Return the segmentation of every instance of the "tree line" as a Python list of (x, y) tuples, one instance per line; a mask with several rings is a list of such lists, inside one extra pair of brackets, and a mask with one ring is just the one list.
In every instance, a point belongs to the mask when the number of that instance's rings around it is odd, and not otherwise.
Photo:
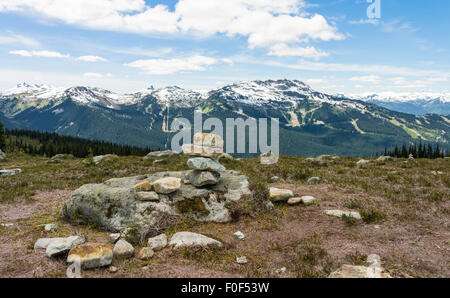
[(35, 155), (51, 157), (57, 154), (71, 154), (76, 157), (83, 158), (91, 156), (110, 154), (115, 154), (121, 156), (127, 156), (131, 155), (140, 156), (144, 156), (150, 152), (150, 148), (143, 148), (135, 146), (123, 145), (117, 144), (110, 142), (91, 140), (76, 137), (64, 136), (55, 133), (26, 130), (20, 130), (16, 129), (3, 131), (3, 127), (0, 131), (0, 149), (2, 145), (2, 138), (4, 141), (3, 149), (12, 152), (23, 152), (30, 155)]
[(425, 144), (424, 145), (421, 141), (418, 146), (415, 142), (415, 144), (410, 144), (408, 147), (405, 143), (401, 146), (396, 145), (394, 149), (389, 150), (385, 147), (384, 156), (388, 156), (400, 158), (407, 158), (412, 155), (415, 158), (422, 158), (435, 159), (439, 158), (450, 157), (450, 152), (446, 152), (446, 150), (442, 148), (439, 144), (432, 145), (431, 143)]

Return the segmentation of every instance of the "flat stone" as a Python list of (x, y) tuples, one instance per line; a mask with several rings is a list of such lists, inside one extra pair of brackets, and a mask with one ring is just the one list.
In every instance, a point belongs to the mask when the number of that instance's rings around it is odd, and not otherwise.
[(344, 216), (360, 220), (361, 219), (361, 215), (357, 212), (351, 212), (339, 210), (327, 210), (326, 213), (327, 215), (336, 217), (341, 218)]
[(113, 253), (115, 258), (126, 259), (124, 258), (129, 258), (133, 257), (134, 253), (134, 248), (131, 244), (126, 241), (122, 239), (120, 239), (115, 245), (113, 249)]
[(233, 235), (236, 239), (240, 240), (244, 240), (245, 239), (245, 235), (240, 231), (238, 231), (233, 234)]
[(161, 194), (170, 194), (180, 189), (181, 185), (181, 178), (167, 177), (158, 180), (153, 183), (154, 190), (158, 193)]
[(155, 237), (149, 238), (148, 241), (148, 247), (152, 249), (154, 251), (158, 251), (163, 249), (167, 246), (168, 242), (167, 236), (164, 234), (162, 234)]
[(317, 201), (317, 199), (315, 197), (311, 196), (302, 196), (301, 199), (302, 203), (306, 205), (312, 205), (316, 203)]
[(187, 163), (188, 167), (195, 170), (209, 171), (218, 172), (223, 172), (227, 169), (223, 166), (217, 161), (213, 159), (201, 157), (196, 157), (194, 158), (190, 158)]
[(114, 244), (120, 239), (121, 235), (120, 233), (111, 233), (109, 236), (109, 238), (110, 242)]
[(220, 174), (216, 172), (207, 171), (193, 170), (187, 177), (191, 183), (193, 185), (197, 187), (203, 187), (208, 186), (215, 185), (219, 182), (220, 176)]
[(248, 262), (247, 258), (244, 256), (240, 257), (238, 257), (236, 258), (236, 262), (239, 264), (247, 264)]
[(6, 169), (0, 170), (0, 177), (5, 177), (12, 176), (22, 173), (22, 170), (18, 168), (16, 169), (12, 169), (4, 170)]
[(148, 181), (144, 181), (139, 183), (134, 186), (135, 191), (152, 191), (153, 188), (150, 182)]
[(50, 257), (58, 255), (66, 252), (70, 250), (72, 247), (85, 243), (85, 238), (80, 236), (73, 236), (65, 238), (64, 238), (50, 242), (46, 248), (46, 253), (48, 257)]
[(271, 187), (270, 189), (269, 187), (269, 196), (271, 201), (275, 202), (282, 201), (286, 201), (294, 196), (293, 192), (290, 190), (274, 188), (275, 187)]
[(135, 195), (136, 200), (143, 201), (159, 201), (159, 197), (158, 193), (151, 191), (149, 192), (136, 192)]
[(172, 236), (171, 241), (170, 239), (169, 245), (174, 247), (176, 249), (184, 247), (208, 247), (212, 246), (221, 247), (224, 245), (222, 243), (216, 240), (200, 234), (189, 232), (178, 232)]
[(87, 243), (75, 247), (70, 250), (67, 260), (68, 263), (72, 263), (79, 260), (82, 268), (87, 269), (102, 267), (110, 265), (113, 259), (113, 255), (112, 246), (109, 244)]
[(44, 230), (48, 232), (53, 231), (57, 231), (58, 228), (56, 224), (47, 224), (44, 226)]
[(51, 242), (57, 241), (65, 239), (66, 238), (41, 238), (37, 240), (34, 245), (34, 249), (46, 249)]
[(294, 198), (290, 198), (287, 203), (290, 205), (296, 205), (302, 203), (302, 198), (300, 197), (292, 197)]
[(154, 251), (152, 249), (148, 247), (143, 247), (145, 248), (140, 249), (139, 254), (138, 252), (137, 258), (141, 260), (147, 260), (151, 259), (154, 255)]

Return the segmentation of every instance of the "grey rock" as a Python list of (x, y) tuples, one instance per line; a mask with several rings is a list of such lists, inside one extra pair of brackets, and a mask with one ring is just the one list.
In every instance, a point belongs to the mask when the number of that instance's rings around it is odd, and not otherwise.
[(317, 199), (315, 197), (311, 196), (303, 196), (302, 195), (301, 200), (304, 205), (312, 205), (317, 203)]
[(193, 170), (187, 177), (187, 178), (191, 183), (193, 185), (197, 187), (203, 187), (208, 186), (215, 185), (219, 182), (220, 176), (219, 172), (203, 171), (197, 170)]
[(284, 183), (285, 181), (284, 179), (277, 176), (274, 176), (270, 178), (269, 181), (271, 183)]
[(163, 159), (168, 158), (175, 157), (179, 155), (177, 152), (169, 150), (164, 150), (166, 151), (157, 151), (148, 153), (145, 157), (142, 158), (144, 161), (152, 159)]
[(71, 154), (58, 154), (54, 156), (50, 159), (53, 160), (70, 160), (76, 158)]
[(307, 182), (310, 184), (319, 183), (321, 180), (321, 178), (319, 177), (310, 177)]
[(109, 241), (114, 244), (120, 239), (121, 235), (120, 233), (111, 233), (109, 236)]
[(358, 161), (357, 164), (358, 165), (362, 165), (367, 164), (371, 162), (370, 160), (366, 160), (362, 159)]
[(228, 160), (233, 160), (233, 158), (230, 154), (226, 153), (221, 153), (223, 154), (220, 154), (217, 158), (218, 161), (223, 160), (221, 159)]
[(22, 170), (18, 168), (16, 169), (11, 169), (5, 170), (7, 169), (0, 170), (0, 177), (5, 177), (12, 176), (22, 173)]
[(135, 195), (136, 200), (143, 201), (159, 201), (159, 197), (158, 193), (151, 191), (149, 192), (136, 192)]
[(34, 249), (46, 249), (50, 243), (56, 241), (61, 240), (66, 238), (41, 238), (37, 240), (34, 245)]
[(357, 212), (352, 212), (337, 210), (327, 210), (326, 213), (327, 215), (336, 217), (340, 218), (345, 216), (351, 218), (353, 218), (359, 220), (361, 219), (361, 215)]
[(140, 249), (139, 253), (137, 254), (137, 258), (141, 260), (147, 260), (151, 259), (154, 255), (154, 251), (152, 249), (148, 247), (143, 247), (145, 248)]
[(171, 241), (170, 239), (169, 245), (172, 246), (176, 249), (184, 247), (208, 247), (212, 246), (221, 247), (224, 245), (222, 243), (216, 240), (200, 234), (188, 232), (178, 232), (172, 236)]
[(148, 247), (152, 249), (154, 251), (158, 251), (163, 249), (167, 246), (168, 242), (167, 236), (164, 234), (162, 234), (155, 237), (149, 238), (148, 241)]
[(188, 164), (189, 168), (196, 170), (201, 170), (217, 172), (223, 172), (227, 169), (223, 166), (216, 160), (210, 158), (200, 157), (193, 157), (188, 160), (187, 164)]
[(119, 159), (119, 156), (118, 156), (114, 154), (108, 154), (106, 155), (102, 155), (93, 157), (92, 162), (96, 165), (97, 165), (102, 162), (108, 162), (113, 161)]
[(56, 224), (47, 224), (44, 226), (44, 230), (48, 232), (53, 231), (57, 231), (58, 228)]
[(134, 254), (134, 248), (131, 244), (126, 241), (122, 239), (120, 239), (114, 246), (113, 250), (113, 254), (115, 258), (125, 259), (126, 258), (131, 258)]
[(247, 264), (248, 262), (247, 258), (244, 256), (240, 257), (238, 257), (236, 258), (236, 262), (239, 264)]
[(240, 240), (244, 240), (245, 239), (245, 235), (240, 231), (238, 231), (233, 234), (233, 235), (236, 239)]
[(289, 199), (288, 199), (287, 203), (290, 205), (296, 205), (301, 203), (302, 202), (302, 198), (300, 197), (294, 197)]
[(70, 250), (72, 247), (85, 243), (85, 238), (80, 236), (73, 236), (65, 238), (64, 238), (50, 242), (46, 248), (46, 253), (48, 257), (56, 256), (57, 255), (64, 253)]

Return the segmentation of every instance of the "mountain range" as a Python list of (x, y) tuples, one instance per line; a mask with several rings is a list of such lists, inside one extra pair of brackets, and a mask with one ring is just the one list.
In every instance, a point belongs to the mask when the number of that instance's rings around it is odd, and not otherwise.
[[(437, 114), (417, 115), (390, 110), (367, 99), (363, 100), (337, 95), (330, 95), (316, 91), (301, 81), (295, 80), (266, 80), (234, 83), (208, 92), (200, 92), (188, 90), (175, 86), (155, 90), (151, 88), (130, 94), (118, 94), (104, 89), (78, 86), (69, 88), (61, 88), (23, 83), (12, 89), (0, 92), (0, 119), (7, 128), (17, 128), (56, 132), (60, 134), (140, 146), (149, 146), (154, 149), (162, 149), (167, 148), (174, 133), (167, 128), (175, 117), (183, 117), (192, 120), (195, 110), (201, 110), (206, 117), (230, 118), (260, 118), (271, 117), (280, 119), (280, 149), (282, 154), (303, 155), (314, 155), (334, 153), (345, 155), (370, 155), (383, 151), (385, 147), (416, 142), (438, 142), (448, 149), (450, 141), (450, 116)], [(380, 99), (374, 95), (373, 100)]]

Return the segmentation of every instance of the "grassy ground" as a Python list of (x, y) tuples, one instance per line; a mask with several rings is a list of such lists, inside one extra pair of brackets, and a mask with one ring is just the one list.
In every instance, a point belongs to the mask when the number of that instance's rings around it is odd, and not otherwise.
[[(262, 165), (254, 158), (223, 162), (227, 168), (241, 171), (249, 177), (257, 199), (263, 199), (268, 186), (292, 189), (296, 195), (314, 195), (320, 202), (312, 206), (290, 206), (278, 203), (271, 212), (261, 212), (252, 203), (241, 207), (239, 220), (226, 224), (182, 222), (168, 228), (168, 234), (186, 230), (209, 235), (225, 243), (225, 249), (202, 251), (189, 250), (173, 251), (169, 249), (156, 253), (152, 260), (144, 262), (135, 258), (114, 263), (120, 270), (114, 275), (103, 269), (82, 272), (87, 277), (324, 277), (343, 264), (362, 264), (368, 254), (379, 254), (385, 267), (396, 277), (450, 277), (450, 233), (449, 229), (450, 197), (450, 159), (430, 160), (374, 162), (357, 167), (355, 158), (343, 158), (328, 161), (326, 165), (314, 164), (303, 158), (282, 156), (278, 164), (268, 166)], [(63, 259), (47, 259), (45, 252), (32, 250), (36, 238), (81, 235), (93, 242), (107, 242), (108, 233), (89, 226), (75, 226), (59, 219), (59, 208), (75, 188), (87, 183), (102, 182), (110, 178), (141, 175), (161, 171), (187, 169), (185, 157), (181, 156), (154, 167), (151, 161), (143, 162), (139, 157), (121, 157), (118, 161), (97, 165), (88, 164), (81, 159), (67, 160), (60, 164), (48, 164), (48, 159), (17, 154), (8, 156), (8, 160), (0, 163), (0, 168), (21, 168), (24, 172), (16, 176), (0, 179), (0, 223), (13, 223), (12, 227), (0, 227), (0, 277), (64, 277), (67, 266)], [(359, 222), (346, 219), (331, 218), (323, 213), (328, 209), (357, 210), (364, 219)], [(58, 223), (59, 231), (52, 233), (43, 232), (43, 225), (47, 223)], [(235, 240), (232, 235), (238, 229), (246, 235), (246, 241)], [(275, 175), (286, 179), (284, 183), (270, 184), (269, 179)], [(238, 265), (235, 260), (237, 256), (246, 256), (249, 261), (247, 265)], [(312, 176), (322, 177), (322, 183), (308, 184), (307, 179)], [(286, 266), (286, 272), (279, 271)]]

